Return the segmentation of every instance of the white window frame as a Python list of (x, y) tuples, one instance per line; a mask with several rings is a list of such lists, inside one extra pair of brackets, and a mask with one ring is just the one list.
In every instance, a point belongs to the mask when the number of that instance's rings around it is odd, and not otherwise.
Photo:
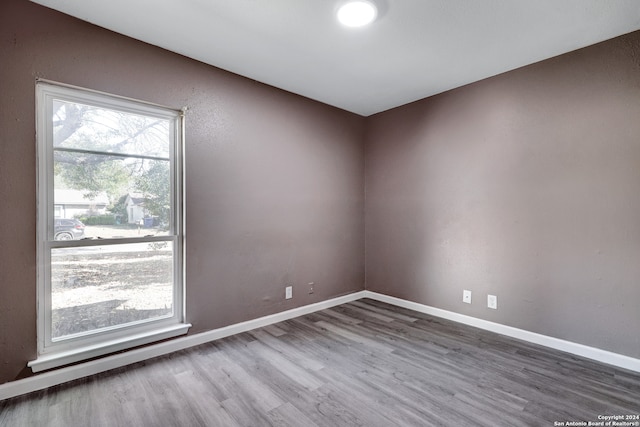
[[(38, 358), (27, 365), (35, 372), (45, 370), (185, 334), (191, 325), (185, 322), (184, 275), (183, 166), (184, 112), (153, 104), (39, 79), (36, 84), (37, 178), (38, 189), (37, 250), (38, 268), (37, 291), (37, 308)], [(53, 144), (53, 99), (73, 102), (170, 120), (172, 144), (169, 158), (171, 175), (171, 216), (169, 234), (165, 236), (154, 236), (92, 240), (56, 241), (53, 236), (54, 203)], [(173, 268), (173, 315), (131, 323), (54, 340), (51, 331), (52, 322), (51, 297), (51, 250), (57, 248), (99, 246), (163, 241), (172, 242), (174, 251)]]

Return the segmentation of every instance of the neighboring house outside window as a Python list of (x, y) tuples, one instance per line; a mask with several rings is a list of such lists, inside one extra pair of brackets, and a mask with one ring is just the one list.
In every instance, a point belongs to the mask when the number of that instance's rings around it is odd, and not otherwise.
[(145, 214), (144, 203), (145, 199), (143, 195), (139, 193), (129, 193), (126, 198), (125, 205), (127, 206), (128, 216), (128, 224), (139, 224), (144, 222)]
[(82, 217), (98, 216), (107, 214), (107, 208), (109, 204), (107, 193), (101, 193), (93, 197), (87, 197), (82, 191), (69, 189), (54, 189), (55, 211), (55, 218), (66, 218), (68, 219)]

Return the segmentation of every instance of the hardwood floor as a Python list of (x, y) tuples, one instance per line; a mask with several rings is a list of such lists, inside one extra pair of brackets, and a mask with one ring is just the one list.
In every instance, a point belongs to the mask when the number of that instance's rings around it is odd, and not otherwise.
[(620, 369), (463, 325), (370, 300), (362, 300), (347, 304), (52, 388), (0, 402), (0, 426), (332, 426), (553, 426), (555, 422), (597, 422), (599, 415), (640, 415), (640, 374)]

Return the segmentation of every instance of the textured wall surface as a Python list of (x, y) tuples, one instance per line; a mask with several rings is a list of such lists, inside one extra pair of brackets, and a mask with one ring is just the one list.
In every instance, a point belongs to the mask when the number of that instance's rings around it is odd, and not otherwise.
[[(36, 211), (35, 82), (38, 77), (175, 107), (189, 106), (186, 124), (186, 171), (187, 277), (186, 306), (187, 320), (194, 325), (190, 333), (204, 331), (364, 289), (363, 148), (364, 118), (275, 89), (85, 23), (24, 0), (4, 0), (0, 5), (0, 225), (0, 384), (30, 373), (25, 364), (36, 357)], [(294, 285), (294, 299), (284, 301), (284, 284)], [(315, 281), (315, 294), (306, 293), (306, 283)]]
[[(631, 34), (373, 116), (368, 123), (366, 154), (366, 273), (367, 289), (452, 311), (640, 358), (640, 77), (640, 31)], [(498, 310), (487, 309), (487, 294), (498, 295)], [(462, 304), (462, 289), (473, 290), (473, 304)]]

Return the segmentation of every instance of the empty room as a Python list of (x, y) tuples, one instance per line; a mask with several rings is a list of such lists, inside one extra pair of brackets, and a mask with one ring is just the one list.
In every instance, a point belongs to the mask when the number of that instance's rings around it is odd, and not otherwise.
[(640, 426), (640, 3), (636, 0), (319, 0), (145, 0), (127, 1), (3, 0), (0, 5), (0, 306), (0, 426)]

